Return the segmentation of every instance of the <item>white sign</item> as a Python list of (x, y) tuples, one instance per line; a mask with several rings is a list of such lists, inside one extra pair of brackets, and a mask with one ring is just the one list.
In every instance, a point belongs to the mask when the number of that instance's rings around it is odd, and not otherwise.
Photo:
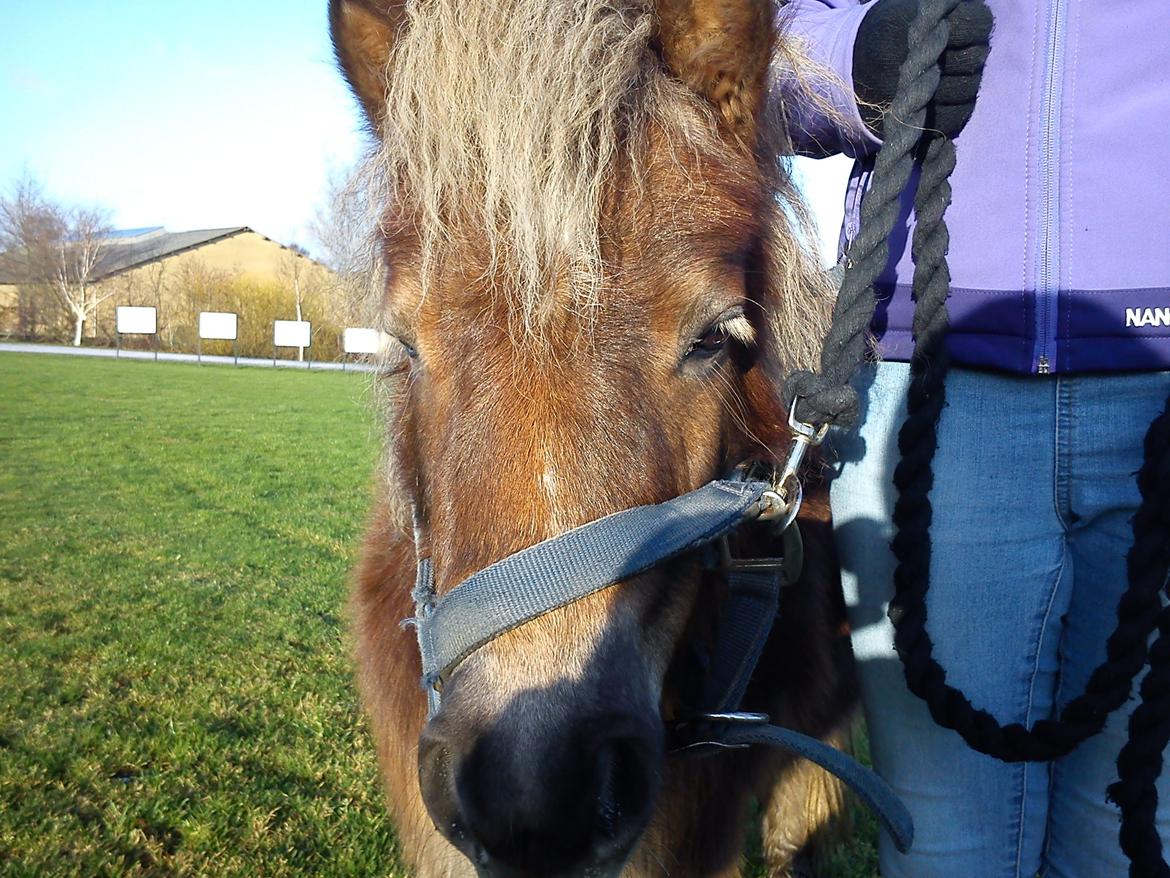
[(274, 325), (274, 345), (280, 347), (310, 347), (311, 325), (309, 321), (275, 320)]
[(372, 328), (350, 328), (344, 329), (342, 338), (343, 352), (347, 354), (381, 354), (389, 341), (389, 335)]
[(127, 306), (116, 306), (116, 332), (120, 334), (155, 334), (157, 330), (157, 313), (155, 307)]
[(198, 326), (199, 338), (207, 340), (237, 340), (237, 314), (229, 312), (200, 312)]

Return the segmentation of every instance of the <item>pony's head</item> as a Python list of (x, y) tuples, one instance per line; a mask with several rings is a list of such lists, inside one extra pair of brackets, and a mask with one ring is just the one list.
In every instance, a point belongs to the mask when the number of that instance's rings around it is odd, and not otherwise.
[[(391, 470), (386, 485), (407, 529), (413, 508), (440, 594), (497, 559), (605, 514), (676, 496), (783, 446), (787, 436), (776, 381), (782, 369), (809, 361), (824, 317), (808, 305), (819, 282), (798, 242), (787, 182), (760, 124), (774, 45), (770, 3), (660, 0), (511, 0), (504, 2), (332, 0), (331, 21), (336, 53), (376, 135), (385, 200), (379, 231), (387, 278), (379, 304), (388, 331), (399, 341), (400, 360), (384, 379), (392, 390)], [(712, 615), (700, 565), (688, 558), (661, 567), (507, 632), (463, 661), (444, 687), (443, 707), (422, 732), (418, 763), (423, 797), (439, 831), (492, 875), (608, 874), (618, 869), (651, 817), (663, 764), (662, 717), (676, 708), (681, 647)]]

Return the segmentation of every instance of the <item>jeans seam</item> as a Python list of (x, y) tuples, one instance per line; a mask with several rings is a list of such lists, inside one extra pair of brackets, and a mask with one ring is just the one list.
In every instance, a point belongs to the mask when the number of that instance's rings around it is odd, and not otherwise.
[(1060, 491), (1059, 487), (1060, 455), (1059, 450), (1062, 439), (1060, 408), (1060, 384), (1062, 377), (1058, 375), (1053, 382), (1053, 431), (1052, 442), (1053, 446), (1052, 469), (1052, 482), (1051, 495), (1053, 511), (1062, 528), (1067, 528), (1060, 510)]
[[(1069, 526), (1064, 516), (1062, 507), (1067, 498), (1067, 475), (1064, 471), (1070, 426), (1066, 419), (1070, 408), (1066, 403), (1069, 390), (1068, 383), (1064, 377), (1058, 375), (1053, 383), (1052, 503), (1055, 516), (1060, 525), (1062, 533), (1060, 560), (1054, 575), (1044, 613), (1040, 623), (1033, 656), (1033, 665), (1028, 687), (1024, 724), (1029, 728), (1032, 724), (1032, 708), (1045, 637), (1068, 558), (1067, 537)], [(1023, 795), (1021, 802), (1017, 836), (1016, 878), (1021, 878), (1022, 860), (1027, 804), (1027, 769), (1025, 764), (1021, 769)], [(1053, 711), (1055, 715), (1056, 703), (1054, 694)]]
[(1054, 423), (1052, 473), (1052, 494), (1053, 510), (1062, 530), (1067, 534), (1069, 530), (1069, 523), (1064, 514), (1064, 510), (1069, 500), (1069, 476), (1067, 467), (1071, 428), (1069, 417), (1071, 406), (1071, 387), (1068, 379), (1063, 376), (1057, 376), (1053, 389)]
[(1017, 840), (1016, 847), (1015, 878), (1021, 878), (1022, 858), (1022, 853), (1026, 819), (1027, 803), (1027, 763), (1020, 763), (1019, 768), (1021, 778), (1019, 815), (1017, 823)]
[[(1067, 542), (1062, 540), (1060, 562), (1053, 578), (1050, 592), (1034, 648), (1032, 672), (1029, 682), (1024, 721), (1025, 727), (1031, 727), (1035, 685), (1039, 672), (1040, 659), (1045, 635), (1059, 589), (1059, 585), (1067, 562), (1068, 552)], [(1016, 878), (1021, 878), (1022, 858), (1022, 851), (1025, 832), (1025, 821), (1027, 806), (1027, 762), (1020, 765), (1021, 775), (1021, 800), (1017, 830)]]

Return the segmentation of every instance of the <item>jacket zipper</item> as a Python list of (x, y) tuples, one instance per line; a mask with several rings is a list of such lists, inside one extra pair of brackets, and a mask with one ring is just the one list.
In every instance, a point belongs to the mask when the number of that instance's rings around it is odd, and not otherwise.
[(1051, 372), (1050, 345), (1055, 346), (1059, 281), (1060, 243), (1058, 226), (1060, 211), (1060, 174), (1059, 137), (1062, 109), (1065, 0), (1052, 0), (1050, 5), (1048, 50), (1041, 123), (1040, 182), (1041, 233), (1038, 271), (1036, 285), (1034, 370), (1040, 375)]

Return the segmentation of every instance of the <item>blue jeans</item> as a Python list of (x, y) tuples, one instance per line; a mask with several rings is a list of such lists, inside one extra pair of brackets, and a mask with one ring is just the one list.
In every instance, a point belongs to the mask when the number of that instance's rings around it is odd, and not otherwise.
[[(1083, 691), (1087, 677), (1102, 660), (1120, 595), (1127, 586), (1125, 556), (1132, 542), (1131, 519), (1140, 500), (1134, 476), (1142, 461), (1142, 437), (1170, 394), (1170, 373), (1028, 377), (955, 369), (949, 376), (934, 468), (931, 582), (927, 601), (928, 627), (949, 682), (1002, 722), (1033, 722), (1057, 714), (1062, 705)], [(909, 365), (891, 362), (868, 367), (856, 382), (864, 400), (861, 429), (835, 438), (828, 454), (837, 471), (831, 490), (833, 513), (874, 765), (906, 803), (915, 819), (916, 839), (910, 855), (900, 855), (883, 835), (879, 854), (884, 877), (1029, 878), (1106, 878), (1127, 875), (1128, 862), (1118, 847), (1119, 810), (1105, 799), (1136, 696), (1110, 719), (1104, 731), (1055, 763), (1007, 764), (970, 750), (957, 734), (934, 724), (923, 702), (907, 691), (886, 611), (892, 592), (892, 472), (898, 458), (896, 435), (905, 415)], [(1160, 833), (1170, 842), (1170, 806), (1159, 809)], [(1162, 803), (1170, 801), (1170, 778), (1164, 775), (1159, 787)]]

